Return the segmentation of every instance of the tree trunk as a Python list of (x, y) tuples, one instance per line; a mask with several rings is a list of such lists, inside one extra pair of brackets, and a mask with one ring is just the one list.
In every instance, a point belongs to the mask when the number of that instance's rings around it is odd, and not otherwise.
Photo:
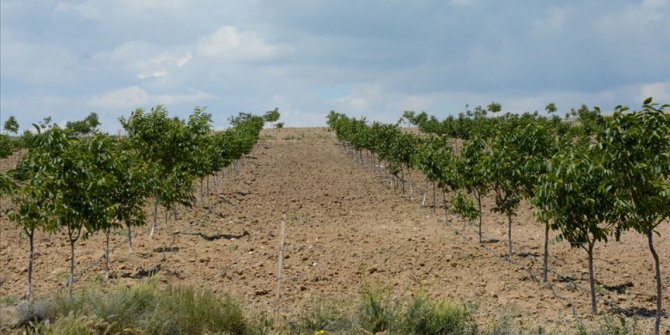
[(413, 201), (413, 190), (411, 170), (409, 167), (407, 170), (408, 178), (408, 182), (410, 194), (410, 201), (414, 202)]
[(448, 206), (446, 195), (446, 193), (443, 189), (442, 191), (443, 198), (443, 202), (445, 213), (445, 223), (450, 224), (448, 213), (449, 215)]
[(109, 241), (110, 229), (108, 226), (105, 230), (106, 241), (105, 244), (105, 255), (104, 274), (104, 279), (105, 281), (109, 281)]
[(400, 171), (401, 169), (401, 189), (403, 195), (405, 191), (405, 183), (404, 170), (401, 165)]
[(207, 175), (206, 190), (206, 191), (209, 196), (210, 192), (210, 175)]
[(549, 245), (548, 247), (549, 241), (549, 223), (548, 220), (545, 224), (544, 248), (543, 265), (543, 280), (548, 283), (548, 261)]
[(648, 240), (649, 249), (654, 259), (655, 264), (656, 286), (656, 311), (654, 333), (656, 335), (660, 335), (660, 323), (662, 311), (662, 281), (660, 265), (659, 257), (654, 247), (653, 242), (653, 232), (650, 228), (646, 232)]
[(26, 234), (28, 235), (29, 241), (28, 265), (28, 270), (27, 287), (26, 298), (28, 302), (30, 309), (30, 313), (32, 313), (32, 275), (33, 271), (34, 251), (34, 236), (35, 228), (25, 229)]
[(482, 211), (481, 198), (481, 194), (478, 192), (476, 192), (476, 196), (478, 204), (479, 220), (479, 241), (480, 245), (483, 244), (482, 229)]
[(436, 211), (436, 185), (434, 181), (433, 184), (433, 213), (437, 212)]
[(132, 232), (131, 227), (128, 223), (127, 226), (127, 237), (129, 252), (131, 254), (133, 253), (132, 236)]
[(154, 203), (153, 214), (153, 220), (150, 231), (150, 239), (153, 239), (154, 234), (156, 225), (157, 217), (158, 203), (158, 199), (155, 199)]
[(164, 224), (166, 228), (168, 224), (169, 212), (169, 208), (165, 208), (164, 219)]
[(205, 177), (202, 177), (200, 183), (200, 201), (201, 207), (204, 203), (204, 199), (203, 201), (204, 195), (203, 186), (204, 178)]
[(508, 220), (508, 243), (509, 253), (509, 257), (511, 260), (513, 256), (512, 251), (513, 251), (512, 244), (512, 217), (511, 213), (509, 213), (507, 214)]
[(176, 223), (177, 220), (177, 214), (176, 205), (175, 205), (172, 210), (173, 210), (173, 218)]
[(68, 283), (68, 294), (71, 299), (72, 297), (73, 288), (74, 282), (75, 257), (75, 244), (78, 238), (78, 235), (77, 237), (73, 237), (73, 232), (68, 227), (68, 236), (70, 244), (70, 269)]
[(594, 242), (589, 242), (587, 251), (588, 255), (589, 277), (589, 282), (591, 293), (591, 311), (593, 315), (597, 314), (596, 296), (595, 285), (595, 277), (593, 263), (593, 252)]

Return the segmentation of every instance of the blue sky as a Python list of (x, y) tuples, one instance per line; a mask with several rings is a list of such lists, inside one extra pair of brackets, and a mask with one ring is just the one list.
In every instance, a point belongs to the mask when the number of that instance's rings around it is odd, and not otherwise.
[(501, 102), (505, 111), (517, 112), (542, 110), (548, 102), (555, 102), (562, 113), (583, 104), (600, 106), (606, 111), (619, 104), (635, 107), (647, 96), (670, 103), (670, 0), (625, 1), (621, 0), (564, 1), (498, 0), (364, 0), (358, 1), (294, 0), (146, 0), (90, 1), (2, 0), (1, 5), (0, 85), (2, 120), (14, 114), (23, 127), (50, 115), (59, 124), (97, 111), (106, 131), (116, 132), (120, 127), (118, 118), (137, 108), (165, 104), (172, 115), (186, 117), (195, 106), (207, 106), (217, 127), (225, 127), (227, 118), (240, 112), (260, 113), (278, 107), (287, 126), (323, 126), (329, 110), (393, 123), (406, 110), (425, 111), (442, 117), (464, 111), (465, 107)]

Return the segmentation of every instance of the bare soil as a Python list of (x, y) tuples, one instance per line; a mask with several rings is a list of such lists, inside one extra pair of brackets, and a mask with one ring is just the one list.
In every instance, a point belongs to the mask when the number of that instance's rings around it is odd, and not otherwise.
[[(157, 235), (150, 240), (147, 226), (134, 229), (134, 254), (128, 252), (124, 230), (113, 233), (111, 261), (112, 282), (131, 285), (153, 272), (165, 284), (197, 286), (235, 295), (257, 310), (271, 311), (275, 303), (277, 267), (281, 217), (286, 216), (286, 244), (279, 310), (284, 315), (297, 314), (301, 307), (316, 299), (355, 300), (364, 284), (387, 287), (395, 296), (406, 296), (423, 292), (431, 296), (476, 305), (476, 319), (484, 329), (497, 320), (508, 319), (516, 326), (530, 329), (541, 326), (550, 331), (574, 330), (577, 322), (592, 323), (601, 319), (590, 316), (586, 252), (552, 238), (550, 249), (551, 288), (541, 281), (543, 227), (534, 220), (531, 207), (524, 203), (513, 222), (514, 256), (512, 263), (506, 257), (506, 218), (490, 211), (494, 201), (490, 197), (485, 200), (484, 233), (487, 243), (479, 246), (475, 223), (464, 223), (459, 217), (450, 215), (447, 223), (443, 208), (431, 209), (432, 189), (418, 173), (413, 173), (414, 195), (394, 189), (388, 177), (356, 162), (337, 144), (333, 134), (323, 129), (282, 129), (264, 131), (261, 142), (238, 169), (229, 169), (214, 188), (213, 177), (204, 202), (193, 208), (179, 208), (176, 222), (170, 212), (167, 226), (161, 209)], [(653, 329), (655, 283), (652, 259), (644, 236), (631, 232), (623, 235), (621, 241), (597, 245), (595, 266), (601, 314), (630, 315), (645, 332)], [(0, 224), (0, 324), (10, 324), (13, 307), (24, 296), (27, 266), (27, 239), (3, 214)], [(67, 279), (69, 248), (64, 234), (51, 235), (40, 232), (37, 237), (34, 276), (35, 294), (38, 299), (64, 290)], [(100, 234), (76, 244), (77, 287), (101, 282), (104, 237)], [(669, 288), (670, 280), (670, 224), (664, 223), (655, 242), (662, 261), (665, 311), (670, 308)], [(668, 316), (663, 319), (663, 333), (670, 329)], [(3, 170), (15, 163), (15, 158), (2, 162)], [(421, 205), (422, 195), (427, 189), (426, 206)], [(1, 207), (6, 209), (9, 201), (2, 198)]]

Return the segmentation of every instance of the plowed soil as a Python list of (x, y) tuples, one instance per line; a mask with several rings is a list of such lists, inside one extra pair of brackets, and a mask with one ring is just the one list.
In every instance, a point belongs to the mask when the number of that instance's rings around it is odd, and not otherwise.
[[(285, 216), (286, 230), (280, 309), (286, 316), (295, 313), (305, 304), (316, 299), (355, 300), (364, 284), (387, 287), (394, 295), (405, 296), (423, 292), (432, 296), (476, 305), (476, 320), (485, 328), (496, 320), (509, 319), (514, 325), (528, 329), (541, 326), (550, 331), (574, 330), (577, 322), (591, 323), (586, 252), (553, 239), (550, 246), (551, 288), (541, 281), (543, 227), (535, 222), (530, 205), (523, 204), (513, 223), (514, 259), (508, 262), (506, 218), (490, 211), (494, 201), (489, 196), (484, 203), (484, 233), (487, 243), (479, 246), (475, 223), (465, 223), (455, 214), (446, 220), (443, 208), (431, 209), (432, 189), (419, 174), (413, 174), (413, 195), (393, 188), (389, 177), (372, 169), (368, 160), (364, 167), (343, 151), (332, 134), (323, 129), (285, 129), (267, 131), (253, 153), (237, 169), (231, 169), (216, 183), (210, 178), (209, 194), (193, 208), (178, 208), (176, 221), (170, 212), (166, 226), (161, 209), (156, 237), (149, 239), (148, 226), (134, 229), (135, 253), (129, 254), (124, 230), (113, 233), (111, 262), (112, 282), (131, 285), (153, 272), (164, 283), (202, 287), (239, 296), (255, 309), (270, 311), (274, 308), (281, 218)], [(624, 234), (621, 241), (597, 245), (595, 266), (601, 314), (619, 315), (626, 314), (638, 319), (640, 328), (651, 332), (653, 322), (655, 282), (652, 259), (644, 237), (633, 232)], [(7, 324), (14, 304), (24, 296), (27, 264), (27, 240), (4, 215), (0, 220), (0, 292), (2, 323)], [(44, 297), (64, 289), (67, 279), (69, 247), (63, 234), (50, 235), (40, 232), (37, 238), (34, 275), (35, 297)], [(103, 235), (78, 242), (76, 257), (77, 287), (100, 282), (102, 277)], [(670, 308), (669, 290), (670, 280), (670, 224), (664, 223), (655, 242), (661, 259), (664, 284), (664, 309)], [(670, 321), (666, 315), (662, 328), (667, 331)], [(427, 191), (426, 204), (422, 206), (422, 195)], [(1, 208), (7, 208), (9, 200), (3, 199)], [(5, 167), (13, 162), (3, 161)]]

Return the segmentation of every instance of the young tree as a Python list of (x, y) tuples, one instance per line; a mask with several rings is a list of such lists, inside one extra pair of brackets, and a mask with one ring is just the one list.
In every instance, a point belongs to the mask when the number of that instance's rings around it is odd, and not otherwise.
[(97, 113), (90, 113), (87, 117), (82, 120), (76, 121), (68, 121), (65, 126), (65, 128), (70, 130), (76, 136), (84, 136), (91, 135), (95, 131), (100, 124), (99, 119)]
[(129, 253), (133, 253), (132, 234), (132, 227), (144, 225), (146, 220), (146, 215), (143, 207), (146, 203), (148, 198), (154, 193), (157, 186), (157, 174), (158, 168), (154, 162), (141, 159), (140, 153), (125, 140), (116, 144), (113, 151), (114, 159), (114, 168), (112, 172), (115, 178), (116, 184), (111, 195), (116, 206), (113, 212), (113, 222), (125, 225), (127, 230), (127, 238)]
[(35, 137), (35, 147), (30, 150), (11, 173), (15, 182), (11, 195), (13, 206), (8, 212), (8, 217), (20, 227), (28, 238), (29, 243), (26, 299), (32, 308), (32, 284), (34, 253), (34, 239), (37, 230), (53, 231), (57, 230), (57, 221), (54, 215), (57, 207), (57, 202), (62, 199), (62, 194), (56, 190), (60, 180), (55, 166), (61, 163), (59, 158), (64, 152), (68, 145), (68, 138), (63, 132), (48, 133)]
[(141, 109), (136, 109), (127, 120), (121, 117), (120, 121), (127, 133), (129, 142), (141, 155), (145, 161), (155, 162), (158, 167), (156, 176), (161, 183), (160, 187), (154, 188), (153, 193), (154, 201), (153, 220), (149, 237), (153, 237), (156, 228), (157, 212), (159, 204), (167, 210), (172, 209), (177, 203), (189, 207), (193, 204), (192, 188), (193, 176), (189, 172), (189, 161), (194, 148), (193, 137), (185, 123), (177, 118), (169, 118), (166, 109), (159, 104), (148, 113)]
[(485, 177), (489, 182), (489, 186), (495, 193), (495, 206), (492, 211), (504, 214), (507, 218), (508, 228), (508, 255), (512, 259), (512, 217), (514, 216), (522, 198), (524, 173), (521, 163), (523, 158), (520, 154), (513, 146), (513, 139), (514, 135), (513, 130), (499, 133), (489, 145), (490, 147), (484, 159), (485, 173)]
[(3, 128), (7, 133), (11, 133), (15, 135), (18, 134), (19, 128), (20, 128), (18, 123), (15, 117), (13, 116), (9, 116), (5, 122)]
[(14, 116), (10, 116), (5, 122), (3, 127), (5, 134), (0, 134), (0, 158), (5, 158), (12, 154), (16, 147), (15, 141), (10, 138), (6, 133), (11, 133), (15, 135), (18, 133), (19, 128), (19, 124)]
[(196, 107), (193, 112), (189, 117), (186, 131), (191, 134), (190, 139), (191, 146), (188, 153), (189, 161), (189, 172), (200, 179), (200, 201), (202, 205), (204, 201), (203, 188), (204, 178), (213, 172), (211, 156), (216, 149), (211, 134), (211, 114), (206, 113), (204, 108)]
[(56, 126), (48, 133), (53, 134), (62, 134), (69, 137), (65, 143), (62, 155), (53, 157), (56, 162), (53, 166), (57, 180), (57, 184), (54, 190), (59, 195), (55, 210), (59, 229), (65, 229), (70, 246), (70, 274), (68, 282), (69, 293), (71, 297), (75, 277), (75, 245), (84, 232), (88, 234), (107, 228), (115, 205), (112, 201), (111, 195), (116, 184), (111, 170), (112, 168), (111, 139), (101, 134), (96, 134), (93, 138), (86, 140), (79, 140)]
[(473, 215), (471, 202), (464, 199), (454, 202), (454, 207), (455, 211), (468, 218), (479, 218), (478, 227), (479, 243), (483, 244), (482, 231), (482, 200), (489, 190), (489, 184), (485, 169), (485, 150), (486, 142), (480, 138), (476, 137), (465, 143), (456, 164), (460, 182), (458, 188), (464, 189), (468, 192), (473, 195), (477, 203), (476, 215)]
[(279, 119), (280, 117), (280, 113), (277, 107), (275, 109), (266, 112), (263, 116), (263, 120), (266, 122), (272, 123), (273, 124), (273, 128), (276, 127), (276, 123)]
[(623, 230), (632, 229), (647, 236), (648, 246), (654, 262), (656, 282), (656, 309), (655, 334), (660, 334), (660, 320), (662, 312), (662, 280), (659, 256), (654, 247), (653, 237), (657, 227), (670, 217), (670, 185), (668, 181), (670, 174), (670, 116), (663, 111), (670, 109), (670, 105), (659, 106), (649, 98), (644, 101), (642, 110), (626, 114), (628, 107), (617, 107), (612, 117), (607, 119), (605, 127), (597, 136), (599, 150), (603, 152), (606, 169), (611, 173), (611, 177), (602, 187), (615, 194), (615, 219), (617, 223), (617, 236)]
[(613, 200), (607, 190), (602, 187), (608, 180), (608, 174), (601, 163), (601, 159), (585, 142), (568, 147), (551, 159), (547, 174), (544, 175), (533, 200), (542, 213), (540, 217), (544, 220), (552, 220), (552, 228), (560, 230), (561, 237), (570, 242), (572, 247), (579, 247), (585, 250), (588, 256), (589, 283), (591, 292), (591, 310), (593, 314), (597, 314), (594, 265), (593, 264), (593, 252), (595, 244), (599, 241), (607, 241), (610, 232), (609, 227), (605, 225), (612, 212)]
[[(419, 145), (414, 156), (414, 164), (426, 177), (433, 185), (433, 211), (435, 211), (436, 201), (436, 186), (445, 193), (450, 188), (454, 188), (458, 181), (456, 175), (453, 152), (445, 139), (435, 137), (431, 137), (423, 140)], [(445, 195), (445, 217), (448, 221), (448, 208)]]

